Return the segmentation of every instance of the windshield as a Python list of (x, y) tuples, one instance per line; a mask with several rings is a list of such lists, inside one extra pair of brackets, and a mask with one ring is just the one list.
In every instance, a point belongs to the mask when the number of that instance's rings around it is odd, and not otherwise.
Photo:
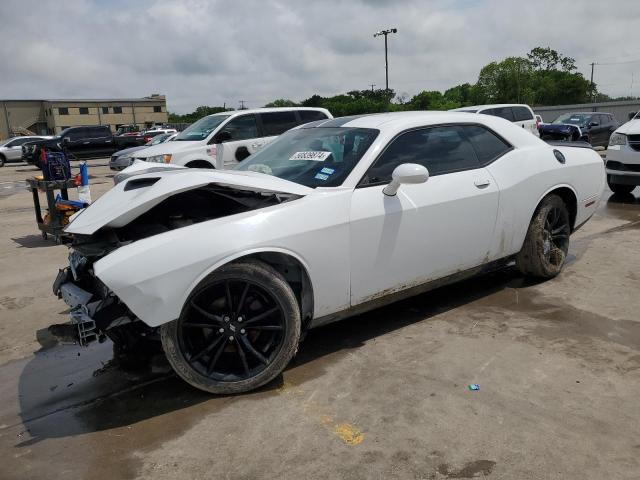
[(555, 124), (568, 124), (582, 126), (586, 125), (591, 118), (591, 114), (583, 113), (570, 113), (561, 115), (555, 119), (552, 123)]
[(177, 141), (200, 141), (206, 139), (211, 133), (217, 127), (231, 115), (211, 115), (203, 118), (195, 122), (180, 133), (174, 140)]
[(150, 141), (145, 144), (148, 145), (156, 145), (162, 143), (173, 134), (160, 134), (151, 139)]
[(236, 167), (237, 170), (248, 170), (267, 174), (310, 187), (332, 187), (339, 186), (354, 168), (380, 132), (374, 129), (356, 128), (303, 128), (286, 132), (257, 153), (251, 156)]

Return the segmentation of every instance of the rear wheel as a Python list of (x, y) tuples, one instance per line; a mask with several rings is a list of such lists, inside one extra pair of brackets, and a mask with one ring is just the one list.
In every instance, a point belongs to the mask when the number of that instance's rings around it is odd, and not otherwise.
[(300, 337), (300, 313), (296, 297), (287, 282), (276, 270), (261, 262), (244, 262), (226, 265), (205, 279), (192, 293), (186, 303), (179, 319), (162, 326), (161, 337), (164, 350), (170, 363), (179, 376), (197, 388), (214, 394), (227, 394), (245, 392), (266, 384), (282, 372), (297, 350)]
[(215, 168), (207, 161), (203, 160), (197, 160), (187, 163), (185, 166), (189, 168), (202, 168), (211, 169)]
[(557, 275), (562, 269), (569, 248), (569, 237), (571, 230), (569, 213), (563, 200), (556, 195), (549, 195), (542, 200), (531, 222), (522, 248), (516, 258), (517, 267), (525, 275), (541, 278), (551, 278)]
[(0, 154), (0, 168), (4, 166), (5, 163), (5, 159), (4, 155)]
[(624, 184), (613, 183), (611, 180), (607, 179), (607, 182), (609, 187), (614, 193), (623, 194), (627, 194), (633, 191), (636, 187), (636, 185), (632, 185)]

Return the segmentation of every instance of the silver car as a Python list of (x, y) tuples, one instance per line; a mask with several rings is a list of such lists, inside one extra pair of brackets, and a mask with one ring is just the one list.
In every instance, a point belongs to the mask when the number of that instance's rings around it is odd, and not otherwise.
[(156, 136), (144, 145), (129, 148), (118, 151), (113, 154), (110, 160), (109, 165), (110, 169), (118, 171), (126, 168), (132, 164), (134, 159), (133, 153), (145, 149), (145, 148), (172, 140), (178, 133), (164, 133)]
[(52, 136), (21, 136), (19, 137), (13, 137), (3, 141), (0, 141), (0, 167), (4, 166), (5, 162), (12, 161), (21, 161), (22, 151), (21, 147), (25, 143), (36, 140), (50, 139)]

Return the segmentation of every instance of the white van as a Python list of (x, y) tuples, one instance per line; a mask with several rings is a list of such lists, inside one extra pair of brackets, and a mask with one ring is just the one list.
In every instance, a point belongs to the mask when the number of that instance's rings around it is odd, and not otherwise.
[(483, 105), (464, 107), (451, 110), (451, 111), (486, 114), (501, 117), (514, 123), (529, 131), (533, 134), (539, 137), (538, 122), (531, 108), (525, 104), (494, 104), (490, 105)]
[(172, 141), (147, 148), (135, 154), (134, 159), (150, 162), (165, 163), (197, 168), (229, 168), (251, 155), (282, 133), (298, 125), (333, 118), (328, 110), (321, 108), (292, 107), (290, 108), (269, 108), (223, 112), (203, 117), (178, 134)]

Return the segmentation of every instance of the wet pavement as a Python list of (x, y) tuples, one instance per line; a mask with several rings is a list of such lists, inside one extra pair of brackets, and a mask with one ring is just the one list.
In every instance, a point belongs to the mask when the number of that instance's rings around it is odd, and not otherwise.
[[(255, 393), (217, 398), (197, 391), (175, 377), (161, 360), (139, 371), (125, 371), (111, 364), (111, 346), (109, 342), (84, 349), (56, 344), (43, 328), (67, 315), (65, 307), (50, 296), (49, 274), (31, 279), (32, 290), (18, 282), (7, 286), (0, 302), (4, 360), (0, 370), (0, 479), (63, 477), (88, 479), (139, 478), (425, 478), (523, 478), (638, 479), (640, 470), (640, 298), (637, 293), (640, 286), (640, 200), (633, 195), (619, 196), (608, 193), (594, 218), (573, 236), (568, 262), (563, 274), (550, 282), (536, 283), (525, 281), (511, 268), (446, 287), (310, 332), (285, 374)], [(0, 257), (4, 262), (11, 255), (41, 255), (53, 263), (64, 258), (64, 247), (28, 239), (27, 231), (19, 231), (1, 246)], [(28, 216), (16, 192), (10, 205), (0, 203), (16, 219)], [(10, 345), (12, 337), (26, 346), (14, 351)], [(469, 391), (471, 383), (480, 384), (480, 391)], [(51, 314), (46, 315), (39, 304), (45, 302)], [(96, 175), (108, 178), (105, 170), (96, 169)]]

